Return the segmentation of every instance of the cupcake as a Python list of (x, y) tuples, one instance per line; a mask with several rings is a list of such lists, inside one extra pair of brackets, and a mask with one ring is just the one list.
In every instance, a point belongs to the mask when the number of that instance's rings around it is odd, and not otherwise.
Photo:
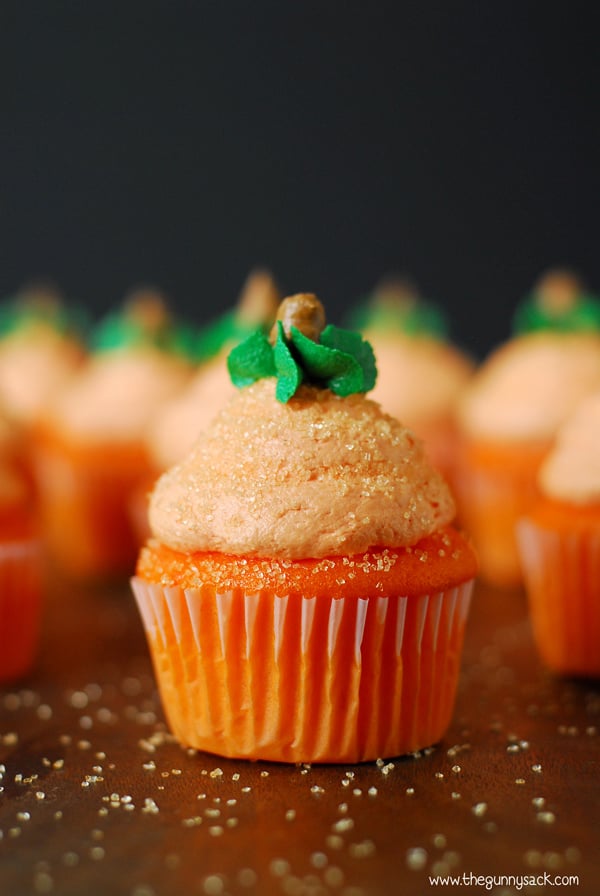
[(130, 519), (129, 502), (139, 482), (145, 481), (151, 468), (144, 441), (146, 428), (156, 409), (182, 389), (190, 376), (191, 366), (186, 353), (185, 330), (174, 325), (160, 297), (145, 291), (130, 298), (120, 313), (109, 315), (99, 326), (94, 335), (91, 353), (78, 375), (60, 392), (49, 406), (39, 428), (36, 467), (44, 529), (51, 556), (60, 571), (70, 577), (82, 579), (101, 578), (131, 574), (139, 545)]
[(42, 551), (31, 508), (30, 492), (28, 484), (13, 462), (12, 455), (13, 441), (10, 424), (0, 415), (0, 682), (13, 680), (27, 673), (33, 666), (37, 655), (42, 607)]
[(18, 464), (35, 498), (35, 480), (32, 468), (32, 445), (37, 424), (47, 405), (79, 368), (85, 356), (83, 337), (85, 320), (77, 309), (67, 307), (59, 293), (51, 287), (41, 284), (32, 284), (21, 289), (16, 296), (0, 305), (0, 403), (4, 412), (14, 426), (14, 438), (20, 441)]
[(378, 374), (377, 383), (370, 397), (379, 402), (385, 411), (398, 418), (422, 438), (434, 464), (451, 480), (456, 438), (454, 412), (456, 401), (473, 373), (474, 363), (466, 354), (450, 342), (446, 318), (438, 306), (421, 298), (412, 284), (402, 279), (388, 279), (378, 286), (371, 297), (354, 310), (349, 320), (373, 346), (377, 359)]
[(73, 374), (83, 360), (84, 350), (82, 341), (83, 323), (82, 315), (66, 306), (57, 292), (48, 286), (32, 285), (21, 290), (16, 297), (0, 305), (0, 403), (11, 418), (22, 428), (29, 432), (48, 402)]
[(600, 677), (600, 451), (600, 391), (581, 401), (573, 414), (560, 429), (554, 446), (539, 470), (539, 497), (528, 513), (517, 524), (517, 540), (529, 603), (534, 638), (543, 661), (554, 672), (568, 675)]
[(476, 559), (468, 542), (452, 525), (455, 507), (447, 485), (427, 459), (420, 439), (364, 395), (374, 386), (376, 373), (372, 349), (358, 334), (325, 325), (323, 307), (313, 295), (298, 295), (283, 301), (270, 339), (259, 329), (231, 352), (227, 366), (239, 390), (197, 440), (189, 456), (161, 476), (151, 497), (150, 520), (153, 536), (141, 550), (132, 587), (140, 609), (168, 723), (181, 744), (228, 757), (291, 762), (356, 762), (415, 751), (442, 739), (451, 718)]
[(540, 324), (517, 333), (493, 352), (483, 363), (461, 397), (457, 409), (460, 443), (453, 483), (460, 518), (472, 536), (479, 555), (481, 577), (498, 587), (514, 587), (523, 582), (515, 535), (515, 525), (518, 518), (528, 511), (537, 495), (537, 473), (544, 458), (552, 446), (557, 430), (582, 398), (600, 387), (600, 313), (596, 319), (595, 328), (591, 326), (593, 302), (585, 298), (586, 314), (579, 314), (579, 286), (561, 272), (555, 277), (547, 275), (514, 320), (530, 321), (534, 318)]
[(185, 457), (199, 434), (235, 392), (227, 367), (227, 356), (234, 345), (259, 327), (271, 328), (281, 297), (274, 279), (267, 270), (254, 270), (247, 278), (236, 307), (200, 331), (196, 344), (196, 354), (199, 360), (199, 366), (184, 391), (158, 410), (147, 432), (147, 447), (157, 473), (161, 473)]

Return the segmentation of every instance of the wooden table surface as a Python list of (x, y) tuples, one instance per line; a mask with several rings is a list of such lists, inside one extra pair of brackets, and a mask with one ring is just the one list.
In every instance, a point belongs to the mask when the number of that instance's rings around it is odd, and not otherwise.
[[(200, 896), (204, 894), (310, 896), (387, 896), (393, 894), (557, 892), (584, 895), (600, 893), (600, 683), (555, 679), (542, 668), (533, 646), (523, 592), (476, 588), (468, 625), (460, 685), (453, 722), (443, 742), (420, 755), (355, 766), (289, 766), (228, 760), (183, 749), (167, 733), (139, 616), (127, 584), (88, 592), (58, 583), (49, 592), (39, 665), (29, 679), (0, 689), (0, 895), (53, 894), (71, 896)], [(534, 879), (546, 887), (528, 886)]]

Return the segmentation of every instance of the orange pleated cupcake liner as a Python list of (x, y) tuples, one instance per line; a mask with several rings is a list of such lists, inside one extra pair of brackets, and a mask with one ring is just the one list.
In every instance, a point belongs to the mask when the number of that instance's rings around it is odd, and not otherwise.
[(600, 677), (600, 529), (562, 531), (545, 527), (532, 518), (525, 518), (518, 523), (517, 534), (529, 604), (532, 629), (536, 645), (543, 661), (553, 671), (567, 675)]
[(33, 666), (37, 657), (40, 633), (42, 606), (42, 552), (40, 543), (36, 538), (3, 543), (0, 547), (0, 681), (10, 681), (25, 675)]
[(511, 446), (467, 445), (463, 443), (457, 453), (458, 457), (451, 479), (457, 502), (458, 514), (461, 523), (470, 534), (477, 552), (480, 566), (479, 573), (482, 579), (498, 587), (517, 587), (523, 582), (523, 576), (515, 529), (518, 520), (527, 513), (539, 496), (536, 479), (547, 448), (541, 445)]
[(465, 628), (473, 581), (431, 594), (405, 597), (372, 596), (343, 598), (280, 596), (271, 591), (248, 593), (239, 588), (219, 593), (213, 586), (186, 588), (164, 586), (136, 576), (131, 583), (142, 616), (167, 721), (177, 739), (187, 746), (228, 757), (290, 762), (357, 762), (410, 753), (437, 742), (445, 735), (453, 711)]

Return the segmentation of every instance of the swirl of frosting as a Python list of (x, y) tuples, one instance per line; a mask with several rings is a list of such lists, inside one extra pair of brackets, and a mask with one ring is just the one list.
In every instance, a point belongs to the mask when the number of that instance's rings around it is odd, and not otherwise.
[(157, 540), (181, 552), (212, 551), (239, 555), (301, 559), (361, 553), (373, 547), (407, 548), (453, 520), (455, 510), (451, 494), (441, 475), (432, 468), (420, 440), (397, 420), (385, 414), (378, 404), (357, 393), (344, 399), (323, 388), (303, 385), (287, 404), (276, 400), (276, 381), (270, 377), (236, 392), (208, 429), (201, 434), (188, 457), (160, 477), (150, 501), (150, 525)]
[(276, 397), (279, 402), (288, 402), (297, 392), (302, 383), (316, 385), (327, 389), (340, 396), (369, 391), (374, 387), (377, 374), (374, 354), (371, 346), (357, 333), (325, 324), (325, 313), (322, 305), (313, 294), (299, 294), (286, 298), (280, 305), (277, 318), (269, 339), (262, 330), (257, 330), (230, 352), (227, 362), (233, 384), (240, 388), (267, 377), (277, 377)]

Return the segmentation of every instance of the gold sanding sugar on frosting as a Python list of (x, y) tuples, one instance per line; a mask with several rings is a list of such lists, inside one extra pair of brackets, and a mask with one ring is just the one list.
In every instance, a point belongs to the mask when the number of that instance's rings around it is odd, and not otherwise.
[(275, 400), (275, 379), (265, 379), (240, 391), (202, 435), (187, 458), (160, 478), (151, 500), (150, 519), (154, 535), (164, 544), (179, 551), (215, 551), (238, 555), (299, 558), (361, 553), (372, 547), (401, 547), (415, 543), (453, 520), (455, 507), (448, 487), (426, 458), (422, 443), (398, 421), (384, 414), (378, 405), (359, 394), (340, 398), (327, 391), (304, 386), (287, 405)]

